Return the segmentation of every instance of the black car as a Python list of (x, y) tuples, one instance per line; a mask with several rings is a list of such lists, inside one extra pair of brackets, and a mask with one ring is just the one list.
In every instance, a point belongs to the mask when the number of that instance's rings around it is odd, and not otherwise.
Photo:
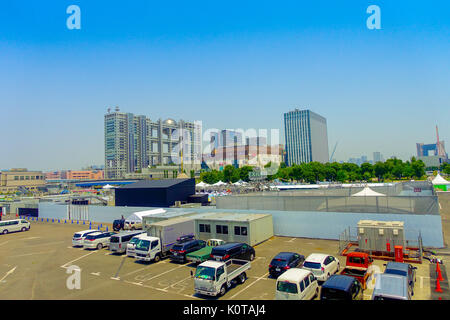
[(126, 219), (118, 219), (113, 221), (113, 230), (116, 231), (124, 230), (125, 220)]
[(291, 252), (281, 252), (274, 257), (269, 265), (269, 272), (272, 277), (276, 278), (289, 269), (297, 267), (302, 265), (305, 260), (304, 256), (297, 253)]
[(321, 289), (320, 300), (363, 300), (363, 289), (361, 283), (356, 278), (344, 275), (338, 275), (334, 274), (336, 275), (331, 275), (323, 285)]
[(186, 254), (196, 251), (206, 246), (206, 242), (202, 240), (192, 240), (187, 242), (179, 243), (175, 244), (170, 251), (171, 251), (170, 260), (184, 263), (187, 261), (186, 256)]
[(228, 243), (223, 245), (217, 246), (212, 249), (210, 256), (210, 260), (222, 261), (226, 261), (230, 259), (237, 259), (253, 261), (255, 257), (255, 252), (254, 248), (247, 244), (243, 243)]

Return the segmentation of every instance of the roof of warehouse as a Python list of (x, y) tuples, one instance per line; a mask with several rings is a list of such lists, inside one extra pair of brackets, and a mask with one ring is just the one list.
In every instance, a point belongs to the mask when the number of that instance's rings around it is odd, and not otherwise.
[(240, 213), (236, 213), (220, 212), (222, 213), (218, 213), (210, 215), (209, 215), (203, 218), (196, 218), (196, 220), (209, 220), (230, 221), (250, 221), (257, 220), (264, 217), (271, 216), (270, 214), (266, 214), (252, 213), (248, 214)]
[(120, 187), (119, 189), (127, 189), (146, 188), (165, 188), (173, 186), (178, 184), (184, 182), (195, 179), (162, 179), (160, 180), (144, 180), (131, 184)]

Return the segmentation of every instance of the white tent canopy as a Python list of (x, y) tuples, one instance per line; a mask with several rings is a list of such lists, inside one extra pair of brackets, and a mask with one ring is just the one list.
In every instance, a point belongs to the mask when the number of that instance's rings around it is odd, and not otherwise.
[(210, 185), (202, 181), (202, 182), (199, 183), (195, 186), (198, 187), (206, 187), (210, 186)]
[(220, 186), (225, 185), (227, 184), (222, 181), (218, 181), (217, 183), (213, 184), (213, 186)]
[(109, 184), (108, 184), (104, 186), (103, 185), (103, 189), (110, 189), (115, 187)]
[(145, 216), (156, 214), (164, 213), (167, 211), (159, 207), (159, 209), (155, 209), (143, 211), (135, 212), (128, 217), (125, 221), (128, 222), (142, 222), (142, 218)]
[(450, 181), (445, 180), (442, 176), (438, 173), (436, 177), (432, 180), (432, 184), (435, 185), (450, 185)]
[(359, 192), (352, 195), (353, 196), (385, 196), (385, 194), (379, 193), (374, 191), (368, 187), (366, 186), (363, 190)]

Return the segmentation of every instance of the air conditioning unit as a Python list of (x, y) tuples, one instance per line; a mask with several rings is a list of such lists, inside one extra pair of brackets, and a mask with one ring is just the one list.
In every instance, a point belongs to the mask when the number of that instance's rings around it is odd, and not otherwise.
[(359, 228), (359, 232), (360, 234), (364, 234), (364, 228)]
[(399, 232), (398, 233), (398, 229), (393, 229), (393, 235), (398, 236)]
[(384, 235), (384, 229), (379, 229), (379, 235)]

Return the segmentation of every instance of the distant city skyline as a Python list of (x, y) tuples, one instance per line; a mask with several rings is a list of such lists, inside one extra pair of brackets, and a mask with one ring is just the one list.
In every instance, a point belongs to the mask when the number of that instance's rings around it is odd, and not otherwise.
[(449, 19), (450, 5), (449, 1), (439, 1), (439, 5), (416, 1), (377, 1), (382, 17), (382, 30), (369, 30), (366, 25), (368, 2), (287, 1), (282, 4), (271, 1), (258, 1), (217, 3), (204, 1), (189, 3), (181, 1), (166, 3), (138, 0), (127, 3), (79, 0), (82, 21), (80, 30), (69, 30), (66, 25), (68, 4), (49, 1), (4, 3), (0, 12), (0, 102), (2, 150), (7, 152), (0, 159), (0, 169), (21, 168), (46, 171), (80, 168), (104, 162), (103, 116), (109, 106), (117, 106), (129, 112), (164, 119), (202, 120), (203, 129), (279, 129), (280, 141), (284, 145), (283, 113), (296, 108), (311, 110), (327, 118), (329, 152), (339, 142), (333, 157), (339, 161), (371, 154), (376, 150), (389, 158), (392, 154), (405, 161), (416, 154), (416, 142), (435, 143), (435, 125), (439, 126), (440, 141), (449, 141), (450, 98)]

